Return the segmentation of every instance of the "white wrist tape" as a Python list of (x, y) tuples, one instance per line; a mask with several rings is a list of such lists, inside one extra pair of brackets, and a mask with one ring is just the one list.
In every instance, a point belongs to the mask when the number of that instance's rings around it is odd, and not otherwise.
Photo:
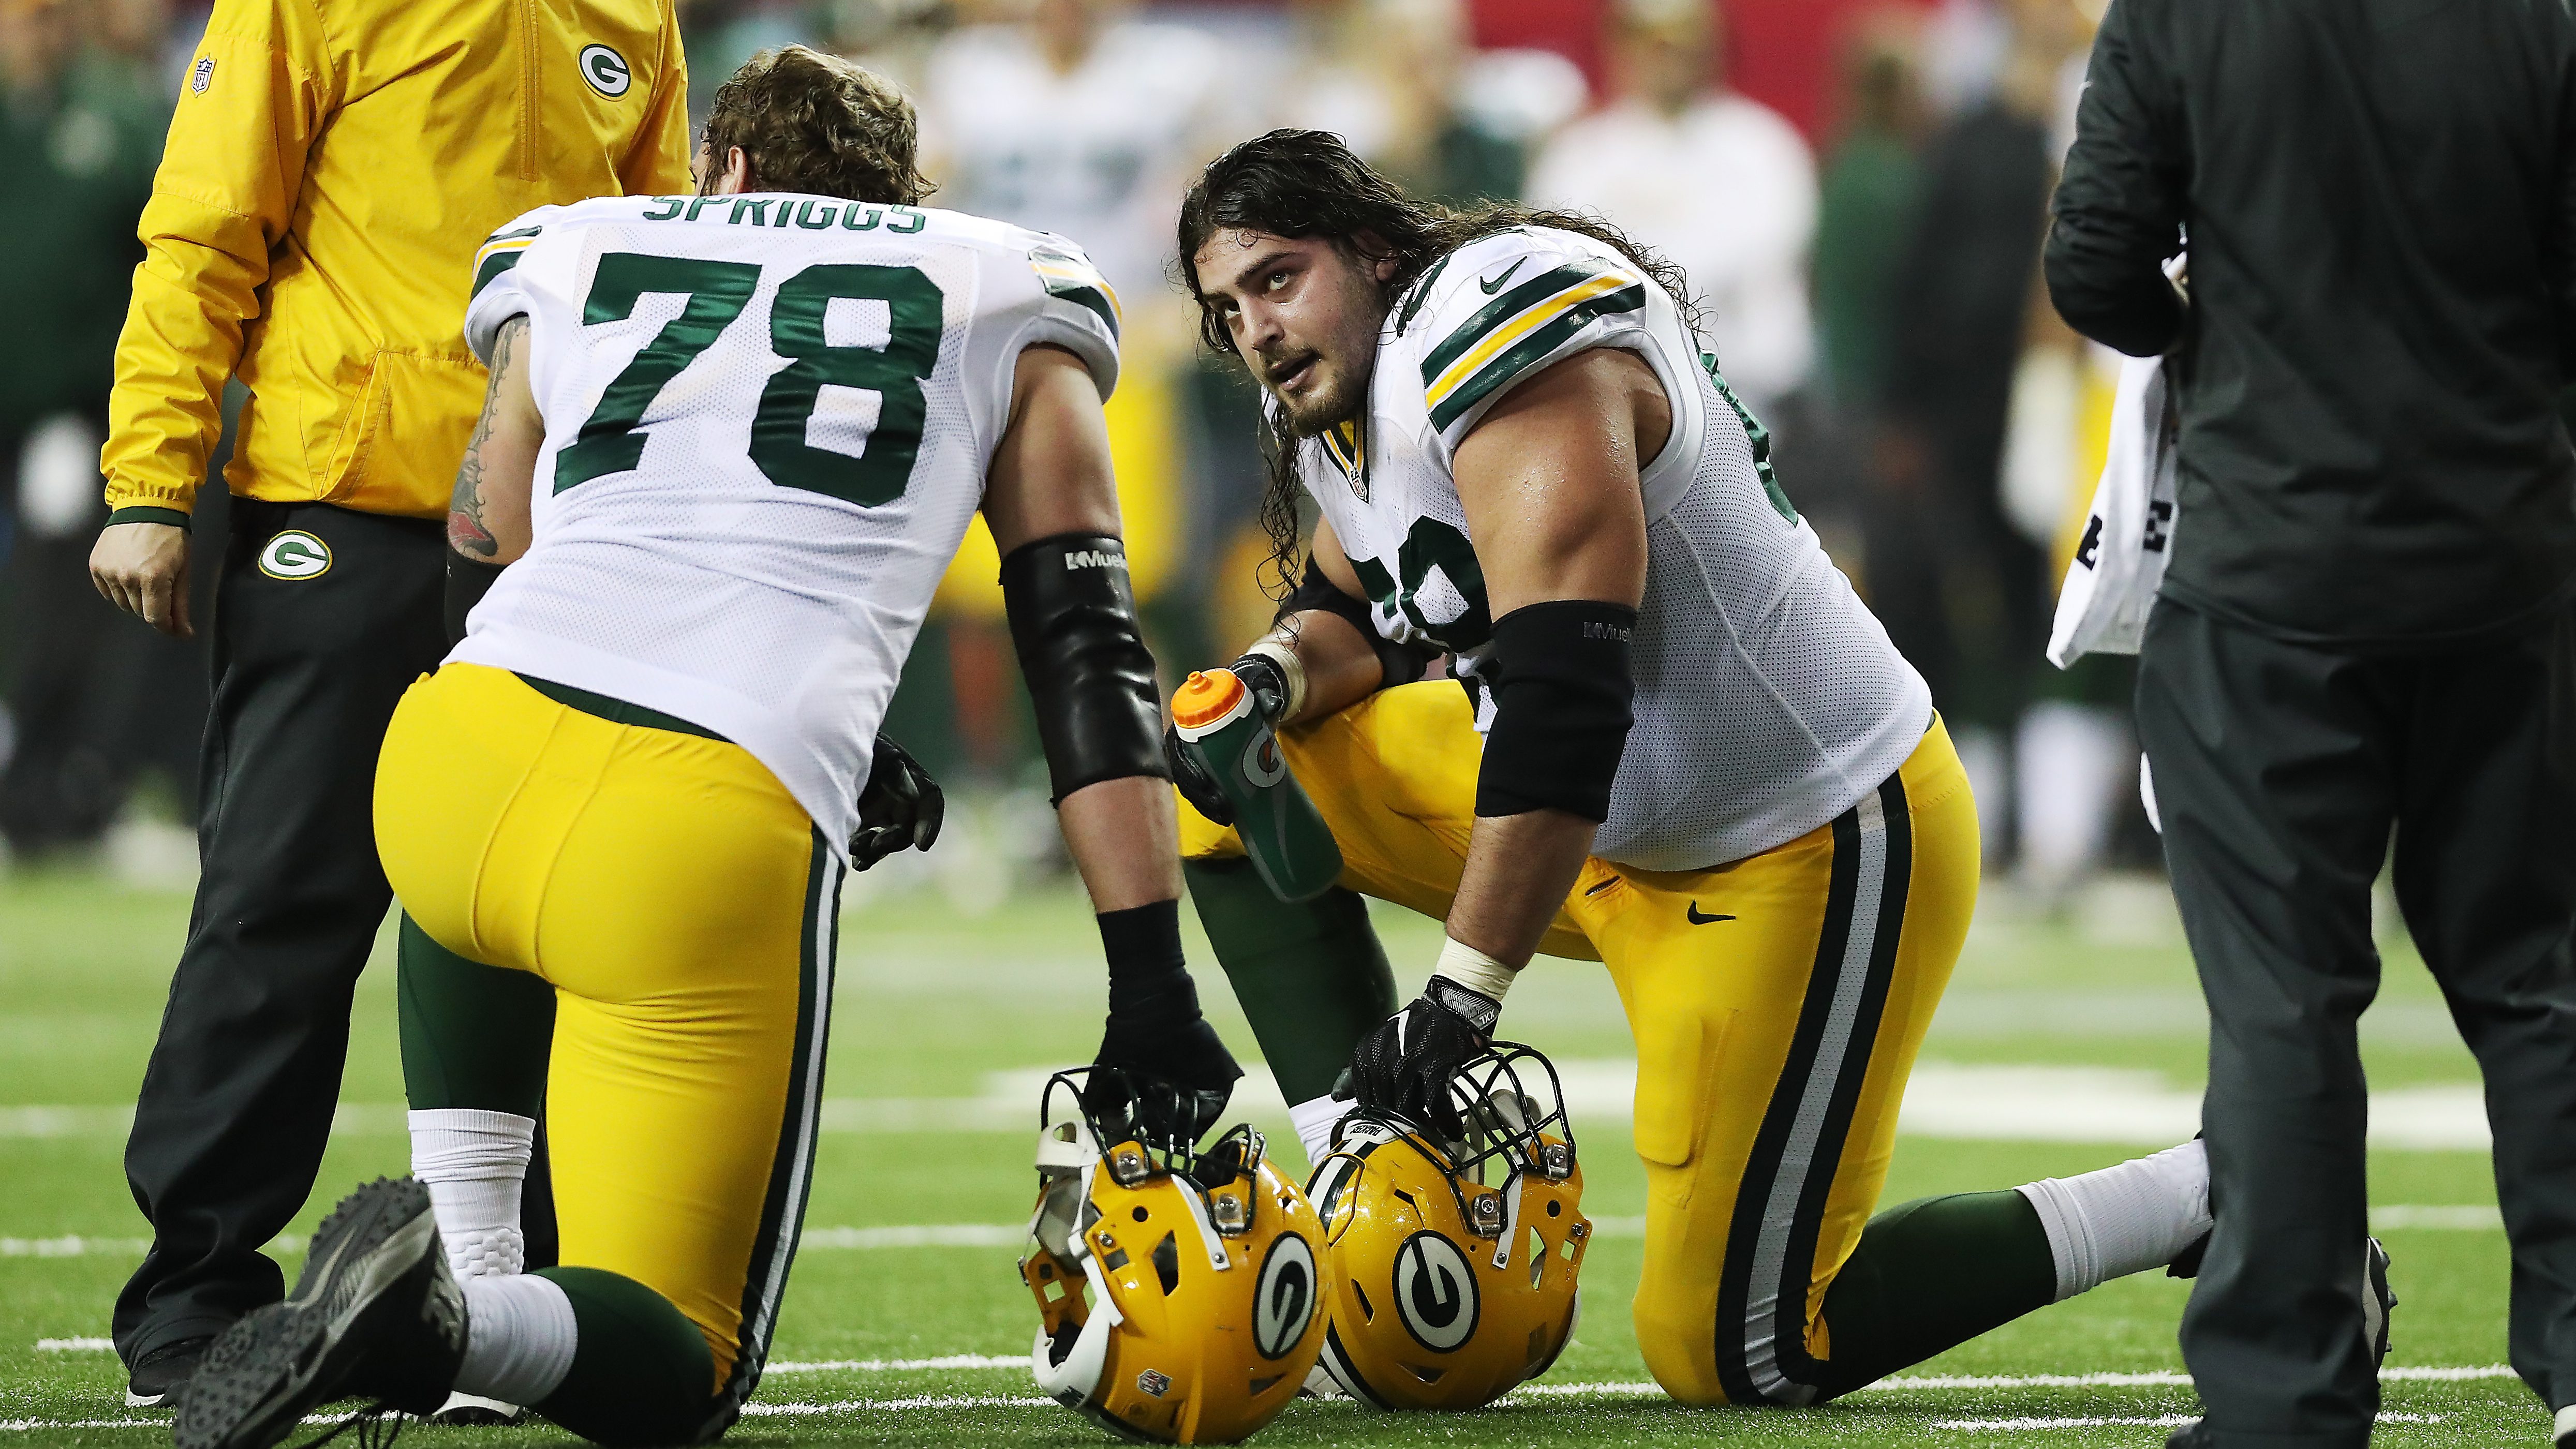
[(1280, 668), (1289, 694), (1278, 717), (1283, 722), (1294, 719), (1301, 712), (1308, 693), (1308, 682), (1305, 668), (1290, 640), (1281, 634), (1273, 633), (1255, 641), (1244, 651), (1246, 655), (1269, 659)]
[(1433, 975), (1445, 978), (1491, 998), (1500, 1004), (1518, 972), (1487, 954), (1449, 937), (1436, 961)]

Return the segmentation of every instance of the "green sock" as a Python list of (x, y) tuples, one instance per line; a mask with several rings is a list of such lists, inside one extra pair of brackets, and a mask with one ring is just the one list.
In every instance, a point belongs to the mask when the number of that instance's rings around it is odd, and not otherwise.
[(470, 1109), (507, 1112), (531, 1118), (541, 1115), (556, 1005), (552, 986), (529, 972), (484, 966), (455, 955), (427, 936), (406, 914), (399, 921), (397, 965), (401, 1053), (409, 1105), (413, 1110)]
[(1328, 1095), (1360, 1040), (1397, 1009), (1393, 977), (1361, 897), (1340, 887), (1311, 902), (1289, 905), (1270, 893), (1247, 860), (1185, 861), (1184, 872), (1196, 910), (1286, 1100), (1293, 1105)]
[(1826, 1397), (1843, 1394), (1958, 1345), (2055, 1299), (2056, 1269), (2045, 1230), (2027, 1200), (2015, 1190), (1919, 1199), (1885, 1211), (1868, 1223), (1858, 1246), (1824, 1297), (1823, 1310), (1832, 1358), (1820, 1364)]
[(573, 1306), (578, 1334), (573, 1363), (561, 1385), (535, 1408), (559, 1425), (594, 1442), (613, 1447), (694, 1443), (714, 1407), (714, 1368), (704, 1336), (668, 1299), (633, 1279), (600, 1269), (559, 1266), (540, 1273), (561, 1287)]

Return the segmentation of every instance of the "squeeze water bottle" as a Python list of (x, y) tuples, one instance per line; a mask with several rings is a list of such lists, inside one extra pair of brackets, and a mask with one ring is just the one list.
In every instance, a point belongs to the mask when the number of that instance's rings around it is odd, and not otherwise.
[(1172, 711), (1178, 737), (1233, 805), (1239, 838), (1262, 881), (1284, 902), (1297, 903), (1316, 898), (1334, 885), (1343, 868), (1343, 858), (1327, 824), (1290, 772), (1272, 730), (1260, 717), (1250, 691), (1231, 670), (1221, 668), (1193, 673), (1173, 696)]

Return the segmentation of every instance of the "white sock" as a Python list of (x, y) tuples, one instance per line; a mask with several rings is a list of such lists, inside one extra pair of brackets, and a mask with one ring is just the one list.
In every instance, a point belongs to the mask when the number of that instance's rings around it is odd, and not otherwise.
[(455, 1389), (520, 1406), (540, 1403), (558, 1388), (571, 1367), (577, 1344), (577, 1323), (568, 1295), (550, 1278), (529, 1274), (476, 1276), (463, 1282), (468, 1312), (468, 1340)]
[(2210, 1228), (2208, 1163), (2203, 1143), (2197, 1140), (2149, 1156), (2066, 1179), (2045, 1179), (2016, 1189), (2032, 1204), (2047, 1234), (2056, 1268), (2057, 1302), (2087, 1291), (2109, 1279), (2166, 1265)]
[(413, 1175), (428, 1188), (451, 1269), (460, 1281), (484, 1275), (521, 1273), (525, 1259), (521, 1222), (522, 1182), (531, 1159), (535, 1120), (504, 1112), (464, 1109), (410, 1111)]
[(1334, 1127), (1357, 1106), (1356, 1100), (1335, 1100), (1330, 1094), (1290, 1106), (1289, 1115), (1306, 1153), (1310, 1171), (1330, 1154)]

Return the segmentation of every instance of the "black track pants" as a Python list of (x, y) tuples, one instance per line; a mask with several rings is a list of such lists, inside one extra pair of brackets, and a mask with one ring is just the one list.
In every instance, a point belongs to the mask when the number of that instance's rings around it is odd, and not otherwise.
[(2366, 1095), (2355, 1024), (2379, 985), (2368, 897), (2395, 835), (2394, 884), (2408, 924), (2484, 1074), (2500, 1197), (2513, 1252), (2511, 1348), (2514, 1365), (2554, 1409), (2576, 1399), (2576, 888), (2576, 611), (2562, 610), (2535, 628), (2420, 652), (2366, 654), (2295, 645), (2216, 621), (2166, 601), (2151, 615), (2140, 660), (2137, 723), (2152, 768), (2172, 880), (2212, 1016), (2206, 1119), (2216, 1231), (2182, 1323), (2181, 1343), (2220, 1444), (2362, 1446), (2379, 1396), (2362, 1326)]
[(202, 875), (161, 1031), (145, 1075), (125, 1161), (131, 1190), (154, 1231), (154, 1246), (115, 1304), (114, 1339), (127, 1362), (171, 1340), (213, 1332), (283, 1292), (279, 1268), (257, 1250), (289, 1223), (312, 1189), (339, 1093), (353, 988), (391, 901), (374, 844), (371, 788), (384, 729), (403, 690), (442, 658), (443, 535), (437, 522), (371, 516), (331, 507), (236, 500), (212, 618), (213, 704), (204, 741), (199, 824)]

